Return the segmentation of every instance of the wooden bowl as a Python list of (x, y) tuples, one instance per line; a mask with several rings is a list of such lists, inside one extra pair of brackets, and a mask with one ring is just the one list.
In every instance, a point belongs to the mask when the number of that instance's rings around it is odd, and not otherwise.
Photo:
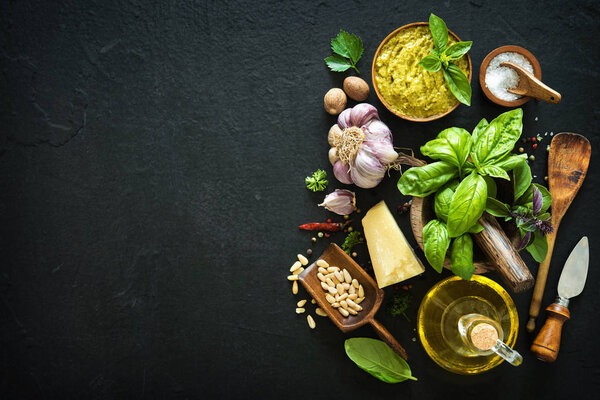
[(498, 48), (489, 53), (484, 59), (480, 67), (479, 74), (479, 80), (481, 88), (488, 99), (496, 104), (507, 107), (517, 107), (522, 105), (529, 101), (532, 97), (524, 96), (516, 100), (508, 101), (500, 99), (492, 94), (485, 84), (485, 79), (486, 71), (492, 59), (501, 53), (508, 52), (514, 52), (523, 55), (532, 64), (534, 77), (541, 81), (541, 68), (539, 62), (531, 52), (519, 46), (507, 45)]
[[(381, 102), (390, 112), (403, 119), (415, 122), (426, 122), (436, 120), (445, 116), (456, 109), (461, 103), (457, 100), (456, 104), (445, 112), (422, 118), (405, 115), (400, 113), (392, 108), (383, 97), (379, 91), (375, 79), (376, 75), (375, 64), (382, 47), (386, 44), (388, 40), (401, 30), (416, 26), (429, 25), (427, 22), (417, 22), (415, 23), (407, 24), (395, 30), (384, 39), (378, 47), (373, 59), (371, 75), (372, 83), (377, 96)], [(471, 83), (472, 73), (472, 62), (469, 54), (467, 54), (467, 58), (469, 69), (468, 79)], [(448, 30), (449, 34), (458, 41), (460, 41), (459, 37), (452, 31)]]
[[(433, 205), (434, 195), (423, 198), (413, 197), (411, 205), (410, 214), (411, 227), (416, 241), (421, 249), (424, 250), (423, 242), (422, 238), (423, 234), (423, 227), (430, 221), (436, 217)], [(478, 246), (474, 246), (474, 256), (475, 274), (481, 274), (489, 271), (496, 270), (496, 264), (488, 259)], [(507, 225), (503, 225), (502, 227), (513, 245), (516, 246), (520, 241), (520, 236), (518, 230), (512, 229)], [(450, 269), (450, 261), (447, 256), (443, 264), (445, 268)]]

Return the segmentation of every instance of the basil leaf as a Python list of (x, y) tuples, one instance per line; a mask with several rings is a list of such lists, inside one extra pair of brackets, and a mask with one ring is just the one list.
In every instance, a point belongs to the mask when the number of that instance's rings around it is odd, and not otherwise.
[(483, 177), (473, 172), (463, 180), (457, 188), (453, 197), (450, 207), (447, 226), (450, 237), (457, 237), (467, 232), (479, 219), (485, 210), (487, 198), (487, 185)]
[(342, 72), (352, 67), (349, 61), (345, 58), (341, 56), (336, 54), (328, 57), (324, 59), (327, 65), (332, 71), (337, 72)]
[(528, 156), (525, 152), (524, 154), (514, 155), (510, 155), (492, 164), (503, 169), (506, 171), (509, 171), (513, 169), (522, 162), (527, 159)]
[(546, 256), (548, 250), (548, 246), (547, 239), (539, 230), (534, 233), (534, 239), (526, 248), (532, 256), (537, 262), (543, 262)]
[(469, 155), (471, 147), (472, 142), (470, 133), (464, 129), (460, 128), (453, 127), (444, 130), (438, 134), (438, 138), (445, 139), (453, 151), (458, 161), (458, 166), (461, 167), (466, 161)]
[(540, 213), (544, 213), (545, 212), (550, 208), (552, 200), (552, 198), (551, 194), (547, 188), (539, 184), (535, 183), (533, 183), (533, 187), (534, 186), (541, 192), (542, 198), (542, 206), (540, 212)]
[(524, 161), (516, 165), (516, 167), (512, 170), (513, 175), (514, 198), (516, 202), (527, 190), (531, 184), (532, 178), (531, 171), (529, 165)]
[(447, 68), (443, 69), (443, 74), (446, 82), (450, 90), (455, 97), (462, 103), (470, 107), (471, 101), (471, 88), (470, 83), (468, 79), (459, 67), (454, 64), (450, 63)]
[(470, 234), (466, 233), (453, 240), (451, 251), (450, 259), (452, 272), (463, 279), (470, 280), (474, 272), (473, 255), (473, 242)]
[(478, 124), (474, 129), (472, 133), (472, 142), (475, 143), (477, 142), (479, 137), (481, 133), (485, 131), (485, 130), (489, 124), (487, 120), (484, 117)]
[(331, 40), (331, 48), (333, 52), (340, 55), (344, 57), (350, 58), (355, 65), (362, 55), (363, 49), (362, 40), (354, 34), (350, 34), (346, 31), (340, 30), (339, 35)]
[(487, 166), (483, 166), (479, 171), (481, 175), (504, 179), (506, 180), (510, 180), (510, 178), (504, 169), (501, 168), (494, 165), (489, 165)]
[(438, 220), (434, 219), (429, 222), (423, 229), (423, 238), (424, 252), (427, 259), (433, 268), (439, 273), (441, 273), (450, 241), (446, 225)]
[(515, 203), (516, 206), (524, 206), (531, 210), (533, 209), (533, 201), (532, 190), (534, 185), (541, 193), (542, 197), (542, 206), (539, 213), (545, 213), (549, 209), (551, 205), (552, 197), (550, 193), (547, 188), (542, 185), (536, 183), (532, 183), (523, 194), (519, 197)]
[(439, 161), (420, 167), (413, 167), (404, 172), (400, 178), (397, 185), (399, 191), (405, 195), (410, 195), (418, 197), (424, 197), (433, 193), (446, 183), (458, 175), (458, 172), (455, 166), (446, 162)]
[(369, 338), (350, 338), (345, 341), (344, 345), (346, 353), (353, 362), (362, 369), (383, 382), (390, 383), (396, 383), (404, 381), (408, 379), (417, 381), (417, 378), (413, 377), (408, 363), (392, 350), (388, 345), (381, 341)]
[(437, 217), (444, 222), (448, 221), (447, 220), (451, 201), (454, 194), (454, 190), (447, 185), (438, 190), (435, 196), (434, 209)]
[(478, 223), (477, 223), (471, 227), (468, 232), (471, 233), (476, 234), (482, 232), (484, 229), (484, 227)]
[(448, 30), (446, 25), (443, 20), (432, 13), (430, 14), (429, 23), (430, 30), (432, 35), (434, 44), (440, 52), (444, 51), (447, 45), (448, 41)]
[(425, 57), (419, 62), (419, 65), (428, 71), (432, 72), (436, 72), (440, 70), (442, 65), (438, 57), (437, 56), (432, 54)]
[(486, 183), (487, 187), (488, 197), (494, 197), (494, 199), (497, 195), (497, 187), (496, 183), (492, 177), (489, 176), (485, 176), (483, 177)]
[(510, 215), (510, 207), (506, 204), (497, 200), (497, 199), (488, 196), (486, 204), (486, 212), (496, 217), (506, 217)]
[(448, 58), (450, 60), (456, 60), (460, 58), (466, 54), (470, 49), (472, 45), (472, 41), (466, 41), (464, 42), (458, 42), (453, 44), (446, 49), (444, 53)]
[(522, 118), (523, 112), (521, 108), (503, 113), (490, 122), (485, 131), (479, 134), (476, 141), (474, 141), (473, 150), (475, 154), (477, 161), (482, 164), (491, 164), (490, 160), (500, 160), (512, 150), (522, 131)]

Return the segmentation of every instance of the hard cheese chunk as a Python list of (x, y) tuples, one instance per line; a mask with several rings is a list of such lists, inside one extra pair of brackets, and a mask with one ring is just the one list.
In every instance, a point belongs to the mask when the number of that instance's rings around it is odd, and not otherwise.
[(368, 211), (362, 221), (363, 228), (369, 251), (373, 268), (379, 288), (385, 287), (405, 280), (424, 272), (424, 267), (413, 251), (384, 201), (381, 201)]

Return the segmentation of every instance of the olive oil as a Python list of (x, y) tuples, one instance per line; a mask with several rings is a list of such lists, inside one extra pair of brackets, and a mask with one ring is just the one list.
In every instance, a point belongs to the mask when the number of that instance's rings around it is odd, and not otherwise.
[[(482, 276), (475, 275), (468, 282), (456, 276), (437, 283), (427, 294), (420, 305), (418, 316), (418, 331), (423, 346), (432, 359), (442, 367), (452, 372), (463, 374), (475, 374), (491, 369), (502, 362), (502, 358), (494, 352), (473, 347), (466, 338), (465, 325), (474, 321), (475, 324), (485, 322), (495, 329), (498, 339), (510, 346), (515, 344), (518, 328), (518, 315), (512, 299), (502, 287), (493, 281)], [(458, 327), (463, 327), (463, 333)]]

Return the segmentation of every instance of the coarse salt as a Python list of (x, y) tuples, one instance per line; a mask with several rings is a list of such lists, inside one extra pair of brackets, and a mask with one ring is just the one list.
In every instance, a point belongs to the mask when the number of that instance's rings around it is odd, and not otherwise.
[(532, 65), (527, 58), (520, 54), (513, 52), (505, 52), (497, 55), (491, 60), (486, 70), (485, 83), (492, 94), (501, 100), (510, 101), (517, 100), (523, 96), (507, 92), (509, 89), (513, 89), (517, 87), (520, 79), (516, 71), (509, 67), (499, 66), (504, 62), (512, 62), (522, 67), (533, 74), (533, 69)]

